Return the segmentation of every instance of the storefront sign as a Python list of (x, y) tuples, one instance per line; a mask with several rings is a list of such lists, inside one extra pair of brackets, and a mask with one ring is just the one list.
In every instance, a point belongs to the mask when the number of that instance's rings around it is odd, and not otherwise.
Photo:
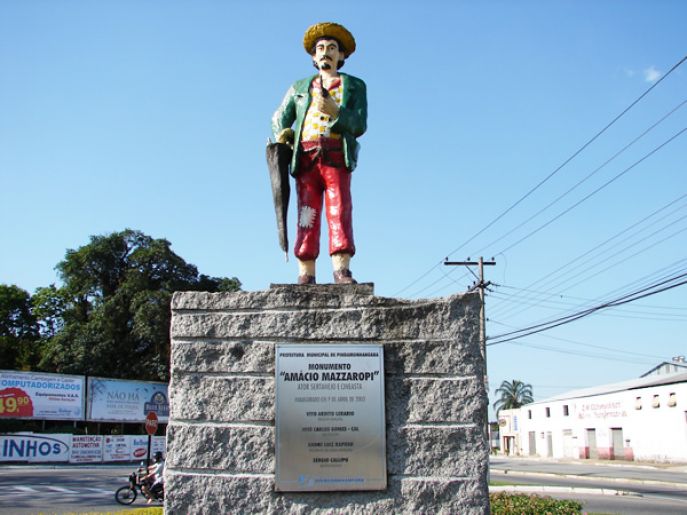
[(152, 411), (156, 413), (160, 423), (166, 423), (169, 415), (169, 408), (166, 383), (129, 381), (99, 378), (89, 378), (89, 420), (119, 422), (144, 422), (147, 414)]
[(386, 462), (383, 352), (383, 345), (310, 345), (278, 344), (276, 350), (276, 461), (275, 490), (280, 491), (321, 491), (380, 490), (386, 488)]
[(103, 461), (107, 462), (112, 461), (131, 461), (131, 457), (130, 436), (122, 435), (116, 435), (112, 436), (104, 436)]
[(0, 461), (17, 461), (38, 462), (69, 461), (70, 449), (72, 436), (64, 434), (49, 434), (17, 433), (9, 435), (0, 435)]
[(601, 420), (609, 418), (623, 418), (627, 417), (627, 411), (621, 401), (608, 401), (606, 402), (590, 402), (581, 404), (578, 414), (578, 419), (583, 420), (590, 419)]
[(70, 457), (69, 461), (73, 463), (99, 463), (103, 461), (103, 436), (99, 435), (74, 435), (72, 438), (72, 444)]
[(9, 371), (0, 371), (0, 418), (21, 418), (63, 420), (82, 420), (84, 415), (83, 405), (84, 377), (41, 373)]

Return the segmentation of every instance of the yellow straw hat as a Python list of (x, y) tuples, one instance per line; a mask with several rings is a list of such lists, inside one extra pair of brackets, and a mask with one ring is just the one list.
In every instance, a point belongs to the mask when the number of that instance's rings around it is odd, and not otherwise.
[(303, 41), (304, 48), (308, 54), (310, 54), (318, 39), (325, 37), (333, 38), (339, 41), (344, 48), (346, 57), (350, 56), (356, 50), (356, 43), (352, 34), (344, 26), (331, 22), (323, 22), (311, 26), (306, 30)]

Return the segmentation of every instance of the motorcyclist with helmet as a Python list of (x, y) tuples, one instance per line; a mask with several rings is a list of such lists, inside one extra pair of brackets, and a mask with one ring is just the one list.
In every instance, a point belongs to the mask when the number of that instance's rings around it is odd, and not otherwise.
[(141, 490), (148, 500), (147, 503), (150, 504), (155, 500), (162, 497), (161, 494), (164, 488), (164, 474), (165, 462), (162, 452), (158, 451), (155, 455), (155, 463), (148, 467), (148, 474), (143, 477)]

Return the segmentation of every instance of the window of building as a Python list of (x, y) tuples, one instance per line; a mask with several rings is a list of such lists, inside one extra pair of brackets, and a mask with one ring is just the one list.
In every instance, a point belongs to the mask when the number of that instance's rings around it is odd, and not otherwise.
[(528, 419), (532, 419), (532, 411), (530, 410), (528, 410)]
[(640, 397), (636, 397), (635, 404), (635, 409), (637, 410), (641, 410), (642, 408), (642, 398)]
[(546, 417), (549, 418), (550, 416), (550, 408), (548, 407), (545, 408), (546, 413)]
[(569, 409), (568, 405), (563, 405), (563, 415), (565, 416), (569, 416)]
[(677, 403), (676, 398), (676, 394), (675, 392), (671, 392), (669, 395), (668, 406), (671, 407), (675, 407)]
[(652, 407), (655, 408), (659, 408), (660, 406), (660, 402), (659, 395), (657, 394), (653, 396)]

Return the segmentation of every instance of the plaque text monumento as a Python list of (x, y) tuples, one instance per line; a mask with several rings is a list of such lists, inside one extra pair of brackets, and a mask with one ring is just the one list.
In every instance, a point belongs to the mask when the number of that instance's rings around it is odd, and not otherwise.
[(328, 344), (316, 345), (278, 344), (276, 350), (276, 461), (275, 490), (282, 491), (382, 490), (386, 488), (386, 463), (383, 352), (383, 345), (338, 345)]

